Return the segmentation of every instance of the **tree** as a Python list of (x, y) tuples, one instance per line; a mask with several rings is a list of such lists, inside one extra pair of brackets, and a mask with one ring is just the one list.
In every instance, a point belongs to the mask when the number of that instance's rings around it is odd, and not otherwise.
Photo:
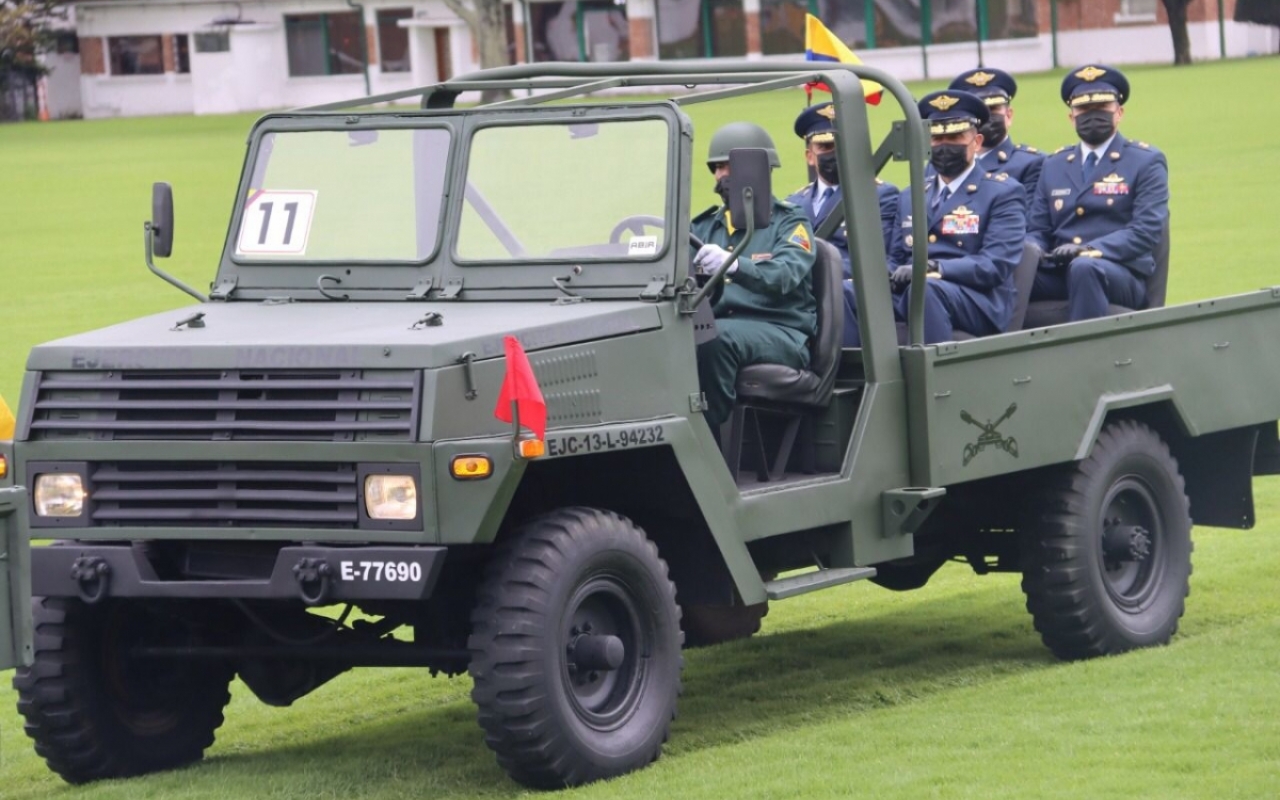
[[(503, 0), (445, 0), (446, 5), (466, 23), (478, 45), (481, 69), (510, 65)], [(482, 95), (482, 102), (492, 102), (510, 96), (508, 91), (486, 90)]]
[(53, 48), (56, 41), (56, 33), (50, 23), (66, 19), (66, 11), (58, 0), (0, 0), (0, 105), (12, 89), (19, 88), (33, 90), (38, 79), (49, 71), (38, 57)]
[(1185, 65), (1192, 64), (1191, 49), (1187, 24), (1187, 6), (1191, 0), (1161, 0), (1166, 10), (1174, 48), (1174, 65)]

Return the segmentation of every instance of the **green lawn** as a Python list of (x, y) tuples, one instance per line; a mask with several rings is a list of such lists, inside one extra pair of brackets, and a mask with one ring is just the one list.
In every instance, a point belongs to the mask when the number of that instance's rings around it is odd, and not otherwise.
[[(894, 594), (863, 583), (776, 604), (757, 639), (688, 653), (684, 697), (667, 754), (649, 770), (568, 793), (576, 797), (659, 797), (1094, 798), (1275, 797), (1280, 788), (1280, 481), (1257, 482), (1258, 528), (1249, 532), (1197, 529), (1193, 588), (1182, 630), (1170, 647), (1080, 664), (1058, 663), (1041, 647), (1024, 610), (1016, 576), (977, 577), (951, 565), (920, 593)], [(170, 179), (177, 197), (177, 244), (169, 268), (193, 285), (207, 285), (224, 236), (250, 116), (0, 125), (0, 217), (6, 221), (0, 284), (0, 393), (15, 400), (27, 349), (41, 341), (186, 303), (188, 298), (148, 275), (142, 264), (141, 224), (148, 214), (150, 182)], [(288, 709), (267, 709), (238, 684), (218, 741), (200, 766), (164, 775), (72, 789), (46, 770), (23, 733), (6, 680), (0, 690), (0, 795), (6, 798), (470, 797), (523, 794), (496, 766), (474, 720), (467, 679), (434, 679), (410, 670), (364, 670), (344, 675)], [(1135, 89), (1122, 130), (1163, 148), (1171, 164), (1174, 239), (1169, 301), (1173, 303), (1272, 285), (1270, 188), (1280, 170), (1274, 134), (1280, 115), (1255, 94), (1275, 82), (1277, 59), (1127, 71)], [(800, 146), (789, 130), (804, 101), (799, 90), (771, 97), (695, 108), (699, 152), (713, 127), (734, 118), (756, 118), (774, 133), (784, 158), (778, 194), (803, 183)], [(1053, 75), (1022, 77), (1014, 137), (1049, 150), (1072, 139)], [(710, 201), (710, 176), (699, 175), (695, 205)], [(882, 130), (892, 117), (887, 108), (872, 112)], [(902, 165), (891, 165), (888, 177), (901, 183)]]

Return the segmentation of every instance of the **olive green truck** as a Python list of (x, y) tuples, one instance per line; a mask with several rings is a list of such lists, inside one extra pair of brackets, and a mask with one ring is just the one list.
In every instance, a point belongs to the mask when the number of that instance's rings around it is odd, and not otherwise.
[[(896, 590), (920, 588), (947, 561), (967, 562), (977, 574), (1017, 571), (1037, 630), (1055, 655), (1074, 660), (1169, 642), (1182, 615), (1191, 567), (1191, 525), (1252, 526), (1252, 476), (1280, 470), (1280, 289), (924, 347), (919, 306), (901, 347), (892, 314), (874, 180), (890, 158), (908, 162), (920, 227), (927, 135), (906, 87), (882, 71), (833, 65), (750, 63), (738, 65), (546, 65), (497, 69), (394, 95), (264, 116), (253, 128), (219, 267), (207, 296), (160, 271), (152, 260), (173, 247), (173, 195), (159, 183), (144, 240), (148, 266), (200, 303), (42, 345), (30, 353), (0, 491), (5, 571), (0, 573), (0, 660), (11, 666), (26, 730), (50, 768), (72, 783), (147, 773), (199, 760), (215, 736), (234, 676), (266, 703), (284, 707), (353, 666), (399, 666), (470, 675), (484, 739), (513, 779), (536, 788), (575, 785), (641, 768), (660, 756), (681, 691), (682, 649), (755, 634), (769, 602), (862, 580)], [(707, 184), (704, 131), (696, 138), (686, 107), (816, 81), (832, 88), (863, 348), (841, 350), (841, 260), (826, 242), (814, 241), (819, 326), (808, 371), (758, 364), (741, 371), (734, 417), (716, 432), (703, 419), (694, 344), (715, 331), (704, 309), (733, 262), (702, 284), (690, 270), (691, 186)], [(514, 360), (503, 356), (507, 335), (526, 351), (547, 411), (547, 430), (497, 419), (496, 401)], [(770, 180), (751, 151), (735, 151), (731, 196), (754, 231)], [(872, 140), (860, 78), (881, 82), (903, 115), (881, 143)], [(674, 100), (581, 101), (604, 88), (681, 86)], [(516, 96), (466, 109), (454, 106), (462, 91), (514, 90)]]

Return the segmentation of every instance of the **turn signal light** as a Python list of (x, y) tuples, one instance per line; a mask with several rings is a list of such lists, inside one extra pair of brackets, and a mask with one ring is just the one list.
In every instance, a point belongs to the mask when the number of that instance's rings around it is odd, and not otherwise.
[(0, 441), (7, 441), (13, 439), (16, 425), (16, 421), (12, 412), (2, 397), (0, 397)]
[(0, 453), (0, 479), (4, 479), (7, 475), (8, 470), (7, 457)]
[(455, 456), (451, 463), (451, 473), (454, 478), (460, 480), (473, 480), (487, 478), (492, 474), (492, 460), (486, 456), (464, 456)]
[(546, 446), (544, 441), (540, 439), (523, 439), (519, 441), (517, 446), (519, 455), (523, 458), (530, 459), (540, 457), (546, 454)]

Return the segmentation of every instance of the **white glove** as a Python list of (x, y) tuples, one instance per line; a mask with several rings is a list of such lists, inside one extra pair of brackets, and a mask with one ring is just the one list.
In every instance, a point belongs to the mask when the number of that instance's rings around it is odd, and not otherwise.
[[(732, 255), (727, 250), (715, 244), (704, 244), (699, 250), (694, 259), (694, 265), (700, 274), (715, 274)], [(737, 261), (730, 268), (730, 275), (737, 271)]]

